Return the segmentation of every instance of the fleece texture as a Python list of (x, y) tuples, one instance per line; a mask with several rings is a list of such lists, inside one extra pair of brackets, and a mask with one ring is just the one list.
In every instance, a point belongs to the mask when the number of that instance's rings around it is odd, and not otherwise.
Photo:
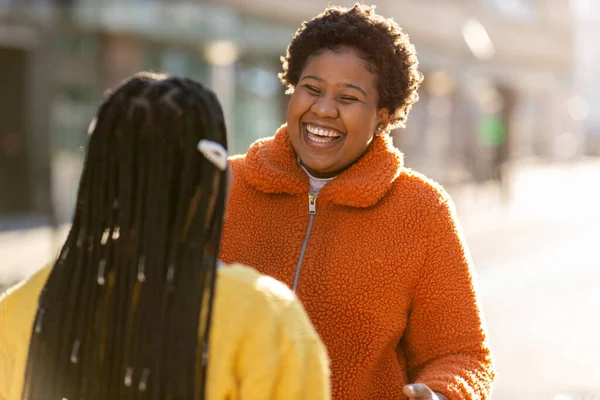
[[(370, 399), (406, 399), (401, 390), (406, 383), (421, 382), (450, 399), (488, 399), (494, 376), (493, 364), (473, 281), (473, 270), (466, 245), (461, 235), (450, 198), (441, 187), (423, 176), (403, 166), (402, 154), (394, 147), (389, 136), (376, 136), (361, 159), (325, 186), (318, 195), (311, 233), (307, 243), (299, 276), (297, 292), (328, 350), (331, 360), (333, 400)], [(222, 244), (222, 256), (225, 261), (245, 263), (292, 286), (309, 222), (308, 194), (310, 181), (299, 165), (284, 124), (273, 137), (262, 139), (253, 144), (246, 155), (231, 158), (234, 180)]]

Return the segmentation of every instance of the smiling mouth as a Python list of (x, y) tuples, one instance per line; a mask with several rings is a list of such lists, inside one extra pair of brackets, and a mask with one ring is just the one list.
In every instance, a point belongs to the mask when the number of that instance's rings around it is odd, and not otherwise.
[(316, 125), (310, 124), (303, 124), (306, 131), (309, 141), (316, 144), (320, 144), (324, 145), (333, 143), (341, 138), (342, 134), (337, 130), (320, 127)]

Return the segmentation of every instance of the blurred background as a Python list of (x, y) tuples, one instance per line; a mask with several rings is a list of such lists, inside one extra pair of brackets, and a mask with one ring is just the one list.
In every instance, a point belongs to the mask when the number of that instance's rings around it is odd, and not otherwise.
[[(600, 189), (600, 46), (592, 44), (600, 33), (600, 0), (379, 0), (377, 12), (394, 18), (411, 36), (426, 78), (406, 128), (393, 132), (395, 143), (405, 153), (407, 164), (443, 184), (453, 196), (477, 267), (478, 283), (498, 367), (498, 377), (493, 399), (600, 400)], [(105, 91), (138, 70), (162, 71), (198, 79), (216, 91), (225, 107), (232, 153), (243, 153), (255, 138), (270, 136), (285, 119), (287, 99), (277, 77), (280, 59), (299, 24), (322, 11), (328, 2), (317, 0), (221, 0), (217, 1), (125, 0), (0, 0), (0, 290), (30, 275), (55, 255), (72, 213), (89, 123)], [(350, 6), (355, 2), (339, 0), (335, 4)]]

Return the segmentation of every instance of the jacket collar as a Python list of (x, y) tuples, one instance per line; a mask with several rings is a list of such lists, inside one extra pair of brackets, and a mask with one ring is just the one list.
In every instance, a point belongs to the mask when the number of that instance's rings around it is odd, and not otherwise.
[[(373, 206), (384, 196), (401, 173), (403, 166), (403, 154), (392, 144), (392, 139), (388, 134), (374, 137), (367, 150), (358, 161), (326, 185), (319, 193), (319, 197), (331, 201), (336, 204), (361, 208)], [(244, 158), (240, 176), (252, 186), (258, 190), (268, 193), (285, 193), (295, 195), (303, 195), (309, 193), (309, 179), (298, 163), (287, 130), (287, 125), (282, 125), (273, 137), (260, 139), (252, 145)]]

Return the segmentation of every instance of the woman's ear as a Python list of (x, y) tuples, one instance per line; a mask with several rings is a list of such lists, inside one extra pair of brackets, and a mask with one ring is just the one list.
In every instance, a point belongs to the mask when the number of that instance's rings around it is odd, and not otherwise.
[(377, 125), (376, 129), (378, 133), (381, 133), (386, 132), (391, 117), (388, 109), (384, 107), (383, 107), (378, 110), (378, 116)]

